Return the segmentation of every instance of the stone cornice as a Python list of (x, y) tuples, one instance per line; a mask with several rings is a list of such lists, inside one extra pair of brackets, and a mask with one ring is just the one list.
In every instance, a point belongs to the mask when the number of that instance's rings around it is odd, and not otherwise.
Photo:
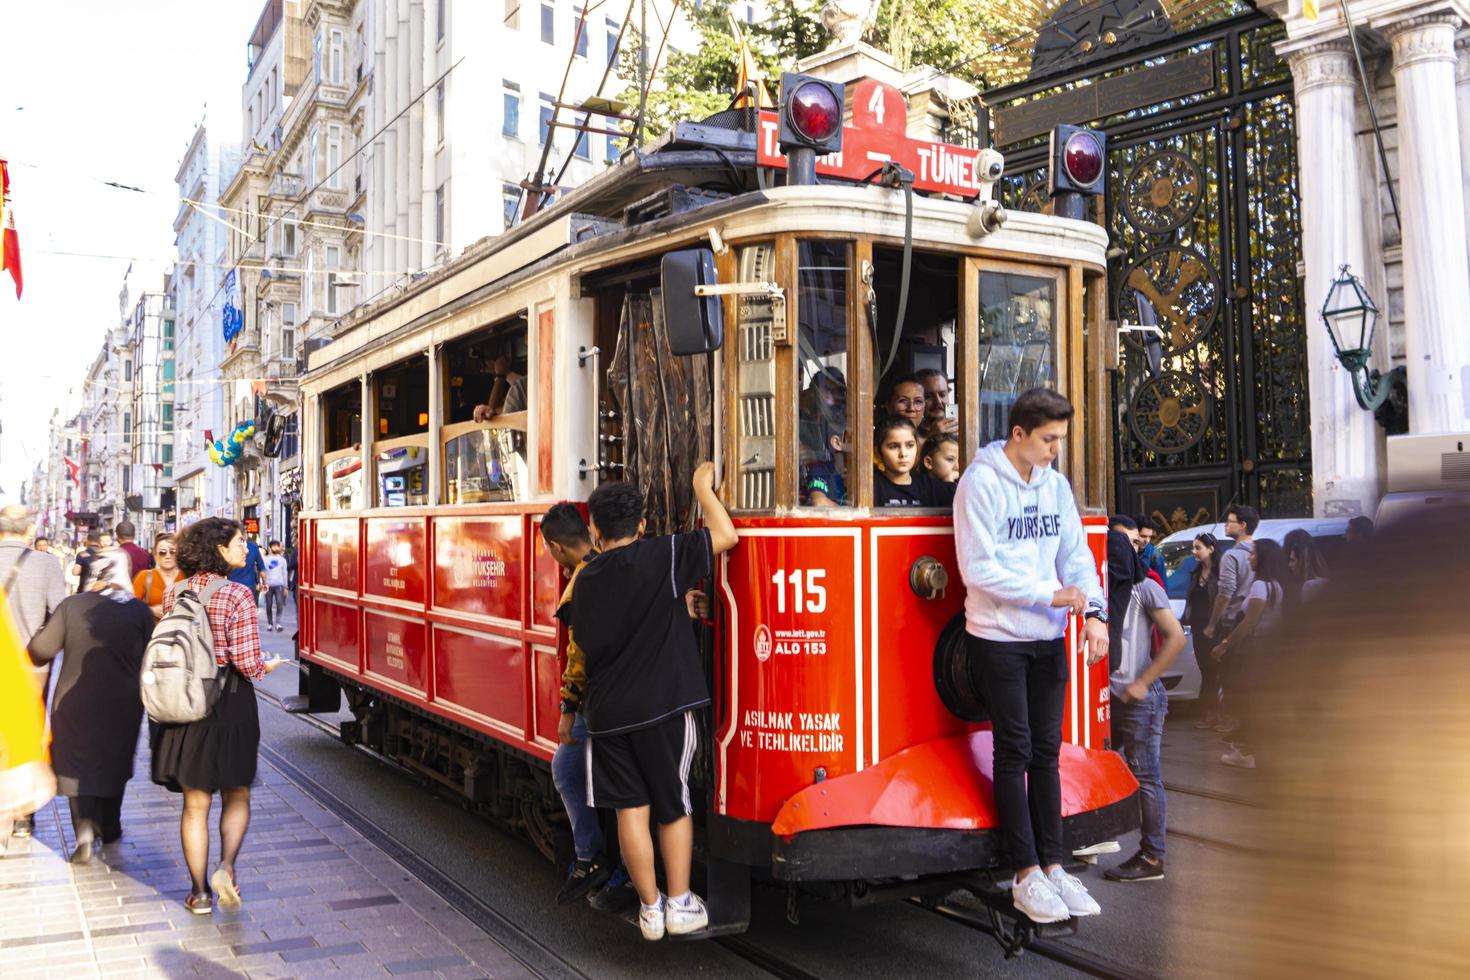
[(1334, 40), (1313, 44), (1283, 53), (1289, 63), (1293, 78), (1294, 88), (1298, 95), (1321, 86), (1337, 86), (1356, 87), (1357, 79), (1351, 45), (1345, 40)]
[(1455, 33), (1464, 22), (1455, 14), (1438, 13), (1412, 17), (1390, 23), (1377, 25), (1391, 41), (1394, 72), (1426, 62), (1456, 62)]

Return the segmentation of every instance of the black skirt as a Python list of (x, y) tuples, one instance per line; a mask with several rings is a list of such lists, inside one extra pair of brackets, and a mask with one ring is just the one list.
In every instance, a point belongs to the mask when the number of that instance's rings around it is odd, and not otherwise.
[(257, 701), (253, 685), (232, 668), (225, 688), (210, 715), (202, 720), (181, 725), (161, 725), (153, 742), (151, 774), (153, 782), (175, 792), (181, 792), (184, 787), (211, 792), (253, 785), (255, 779), (260, 735)]

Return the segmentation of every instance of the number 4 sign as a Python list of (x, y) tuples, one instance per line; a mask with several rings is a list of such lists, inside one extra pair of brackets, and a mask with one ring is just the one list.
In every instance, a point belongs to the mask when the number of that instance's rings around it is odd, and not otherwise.
[[(821, 175), (863, 181), (889, 161), (898, 163), (915, 174), (914, 189), (955, 195), (965, 199), (975, 198), (980, 191), (979, 149), (911, 138), (907, 134), (907, 107), (900, 90), (870, 78), (860, 81), (852, 91), (852, 123), (844, 127), (842, 152), (816, 158), (816, 172)], [(757, 137), (757, 158), (760, 165), (784, 170), (787, 162), (779, 147), (779, 115), (769, 110), (760, 113)]]

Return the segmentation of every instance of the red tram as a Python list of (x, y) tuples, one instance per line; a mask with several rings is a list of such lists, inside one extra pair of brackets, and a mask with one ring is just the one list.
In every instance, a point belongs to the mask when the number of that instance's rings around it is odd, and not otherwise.
[[(1104, 377), (1105, 231), (1089, 222), (1017, 212), (1000, 229), (976, 220), (977, 152), (946, 146), (972, 163), (916, 182), (917, 193), (859, 182), (771, 187), (754, 132), (708, 122), (676, 129), (505, 235), (480, 244), (411, 288), (359, 310), (311, 360), (302, 388), (306, 507), (300, 518), (300, 647), (306, 693), (318, 711), (344, 693), (356, 720), (343, 733), (522, 830), (550, 857), (565, 821), (547, 766), (556, 745), (562, 638), (554, 616), (563, 576), (537, 534), (539, 515), (558, 499), (584, 500), (601, 479), (635, 479), (649, 492), (651, 533), (693, 524), (689, 476), (701, 457), (722, 465), (724, 499), (742, 536), (711, 584), (715, 624), (702, 630), (713, 701), (696, 771), (708, 794), (702, 818), (713, 932), (744, 928), (752, 875), (859, 896), (915, 896), (999, 865), (988, 723), (962, 648), (963, 604), (950, 517), (941, 511), (873, 509), (872, 422), (881, 376), (929, 369), (954, 386), (948, 411), (967, 450), (999, 436), (1014, 395), (1037, 384), (1053, 384), (1082, 406), (1063, 463), (1083, 506), (1096, 511), (1106, 498)], [(1076, 631), (1062, 767), (1066, 835), (1072, 847), (1101, 843), (1137, 826), (1136, 781), (1108, 746), (1107, 665), (1085, 666)], [(908, 143), (901, 120), (897, 91), (867, 80), (852, 103), (864, 145)], [(700, 295), (661, 275), (661, 259), (696, 248), (723, 285)], [(728, 328), (709, 355), (676, 357), (669, 339), (689, 315)], [(801, 488), (818, 465), (846, 484), (837, 507), (811, 507)], [(497, 383), (511, 390), (498, 415), (475, 423), (473, 409)], [(1104, 520), (1087, 519), (1096, 557), (1104, 561)]]

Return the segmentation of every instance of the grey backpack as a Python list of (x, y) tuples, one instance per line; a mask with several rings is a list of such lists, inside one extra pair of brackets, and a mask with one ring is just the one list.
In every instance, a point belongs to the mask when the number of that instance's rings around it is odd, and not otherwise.
[(215, 578), (198, 594), (182, 583), (174, 587), (175, 603), (158, 624), (146, 647), (141, 673), (141, 694), (148, 718), (163, 724), (179, 724), (201, 720), (209, 715), (223, 690), (227, 671), (216, 663), (212, 630), (208, 616), (207, 605), (211, 597), (229, 581), (224, 578)]

